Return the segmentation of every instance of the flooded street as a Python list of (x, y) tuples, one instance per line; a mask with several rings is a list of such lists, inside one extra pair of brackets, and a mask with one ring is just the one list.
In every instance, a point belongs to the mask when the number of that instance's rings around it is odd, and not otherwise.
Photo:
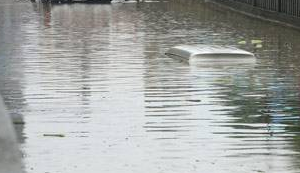
[[(103, 4), (66, 4), (53, 6), (21, 0), (17, 1), (4, 0), (0, 2), (0, 90), (9, 111), (21, 123), (15, 124), (23, 155), (24, 166), (27, 173), (186, 173), (300, 173), (300, 31), (242, 15), (211, 4), (193, 0), (181, 0), (134, 2)], [(179, 44), (207, 44), (230, 45), (256, 53), (257, 59), (255, 64), (231, 65), (185, 63), (163, 55), (169, 48)], [(262, 40), (262, 48), (250, 43), (254, 40)], [(57, 137), (46, 134), (59, 134)]]

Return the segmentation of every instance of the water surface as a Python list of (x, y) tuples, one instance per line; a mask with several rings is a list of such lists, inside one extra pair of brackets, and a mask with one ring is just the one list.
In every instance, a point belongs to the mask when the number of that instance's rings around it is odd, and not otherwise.
[[(214, 172), (219, 173), (248, 172), (296, 173), (300, 172), (300, 126), (299, 122), (300, 102), (300, 32), (286, 27), (247, 17), (201, 1), (183, 0), (172, 0), (168, 1), (150, 1), (139, 3), (131, 1), (127, 3), (99, 4), (46, 5), (24, 1), (5, 1), (0, 3), (0, 89), (12, 116), (26, 124), (16, 126), (24, 157), (25, 170), (29, 173), (79, 173), (83, 172), (128, 173), (144, 172), (153, 173), (183, 173)], [(240, 65), (196, 64), (183, 62), (164, 56), (164, 52), (170, 47), (178, 44), (214, 44), (235, 46), (253, 52), (257, 55), (257, 63)], [(250, 40), (263, 40), (262, 49), (252, 44)], [(65, 137), (49, 137), (44, 134), (60, 134)], [(245, 45), (237, 44), (242, 41), (247, 41)]]

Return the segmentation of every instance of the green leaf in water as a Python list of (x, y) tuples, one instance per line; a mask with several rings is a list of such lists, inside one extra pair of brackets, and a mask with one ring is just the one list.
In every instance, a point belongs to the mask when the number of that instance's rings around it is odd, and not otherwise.
[(243, 45), (244, 45), (248, 42), (244, 41), (239, 41), (238, 44)]
[(14, 121), (13, 124), (18, 125), (24, 125), (26, 123), (22, 121)]
[(262, 44), (258, 44), (254, 47), (257, 48), (262, 48), (263, 47)]
[(293, 107), (284, 107), (283, 109), (287, 111), (288, 110), (293, 110)]
[(65, 137), (65, 135), (63, 134), (45, 134), (42, 136), (47, 137)]
[(230, 78), (218, 78), (220, 79), (216, 79), (215, 82), (220, 83), (227, 84), (232, 82), (232, 79)]
[(251, 40), (251, 43), (254, 44), (261, 44), (262, 42), (262, 40)]

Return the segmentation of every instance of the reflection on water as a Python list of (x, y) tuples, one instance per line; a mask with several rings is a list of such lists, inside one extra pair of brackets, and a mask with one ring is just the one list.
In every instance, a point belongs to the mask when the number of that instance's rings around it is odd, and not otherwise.
[[(25, 122), (18, 132), (22, 146), (27, 173), (49, 172), (114, 172), (171, 172), (288, 172), (295, 173), (300, 171), (299, 125), (300, 99), (299, 93), (300, 77), (299, 43), (300, 33), (294, 30), (243, 16), (209, 4), (191, 0), (174, 0), (170, 1), (149, 1), (141, 3), (127, 2), (128, 3), (96, 4), (49, 5), (24, 1), (0, 2), (0, 90), (12, 115)], [(256, 64), (233, 65), (197, 64), (181, 62), (162, 55), (169, 47), (179, 44), (201, 44), (233, 45), (256, 53), (257, 57)], [(250, 40), (263, 40), (263, 48), (256, 48)], [(62, 138), (42, 136), (45, 134), (64, 134)], [(238, 45), (239, 41), (245, 41), (246, 45)]]

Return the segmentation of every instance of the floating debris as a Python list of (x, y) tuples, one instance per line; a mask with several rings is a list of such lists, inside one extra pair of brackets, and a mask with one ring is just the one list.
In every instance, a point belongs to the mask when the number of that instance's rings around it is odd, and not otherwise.
[(43, 134), (44, 137), (65, 137), (65, 135), (63, 134)]
[(195, 61), (204, 63), (215, 64), (220, 64), (218, 65), (224, 64), (245, 63), (255, 63), (256, 59), (253, 53), (244, 50), (229, 46), (209, 45), (179, 45), (181, 46), (176, 46), (171, 48), (165, 53), (166, 55), (175, 59), (178, 59), (186, 61)]
[(194, 99), (192, 100), (188, 100), (186, 101), (193, 102), (200, 102), (202, 101), (198, 99)]
[(257, 48), (262, 48), (263, 47), (262, 44), (258, 44), (254, 47)]
[(26, 123), (23, 121), (14, 121), (13, 124), (16, 125), (24, 125)]
[(251, 44), (261, 44), (262, 42), (262, 40), (251, 40)]
[(244, 45), (248, 42), (244, 41), (239, 41), (238, 44), (243, 45)]

